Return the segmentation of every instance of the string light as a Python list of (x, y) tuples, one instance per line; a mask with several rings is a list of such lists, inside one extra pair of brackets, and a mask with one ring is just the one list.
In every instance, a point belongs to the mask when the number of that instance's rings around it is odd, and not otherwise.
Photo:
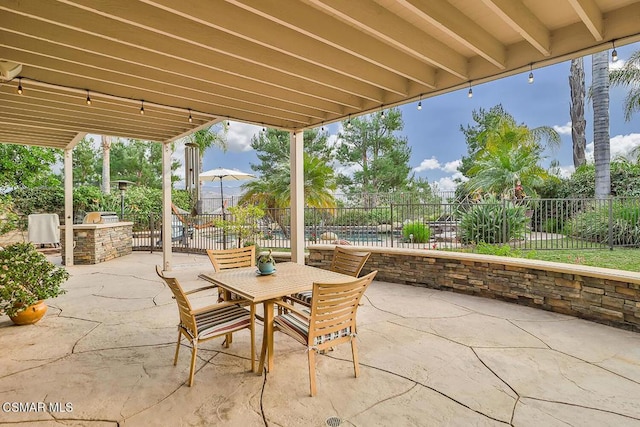
[(92, 101), (90, 97), (90, 93), (88, 89), (87, 92), (86, 104), (89, 106), (91, 105)]
[(140, 114), (143, 115), (145, 114), (144, 105), (144, 100), (142, 100), (141, 103)]
[(385, 111), (383, 110), (383, 106), (381, 106), (381, 119), (384, 119), (385, 117)]
[(417, 105), (417, 110), (421, 110), (422, 108), (421, 96), (420, 95), (419, 101)]
[(324, 122), (322, 122), (321, 130), (323, 133), (325, 129), (324, 126)]
[(471, 86), (471, 82), (469, 82), (468, 98), (472, 98), (473, 96), (473, 91)]
[(19, 78), (19, 84), (17, 89), (17, 93), (20, 95), (24, 94), (23, 93), (23, 89), (21, 83), (21, 78)]
[(531, 84), (534, 82), (534, 76), (532, 70), (532, 64), (530, 64), (530, 72), (528, 78), (528, 83)]
[(612, 55), (612, 62), (616, 62), (618, 59), (617, 51), (615, 47), (615, 41), (612, 41), (613, 48)]
[(351, 116), (350, 114), (347, 122), (347, 129), (350, 129), (352, 125), (351, 122)]
[(193, 118), (192, 116), (191, 109), (189, 109), (189, 113), (188, 122), (191, 123), (193, 122)]

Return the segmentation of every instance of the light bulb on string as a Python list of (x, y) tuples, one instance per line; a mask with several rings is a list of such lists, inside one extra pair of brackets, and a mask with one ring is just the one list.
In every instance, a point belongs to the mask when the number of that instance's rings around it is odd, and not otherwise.
[(189, 109), (189, 113), (188, 122), (191, 123), (193, 122), (193, 118), (192, 116), (191, 109)]
[(88, 89), (87, 91), (86, 103), (89, 107), (91, 105), (92, 101), (90, 97), (90, 94)]
[(21, 83), (21, 78), (19, 78), (19, 84), (17, 89), (17, 93), (20, 95), (24, 94), (23, 93), (23, 89)]
[(144, 105), (144, 100), (141, 101), (141, 106), (139, 111), (141, 116), (145, 114)]

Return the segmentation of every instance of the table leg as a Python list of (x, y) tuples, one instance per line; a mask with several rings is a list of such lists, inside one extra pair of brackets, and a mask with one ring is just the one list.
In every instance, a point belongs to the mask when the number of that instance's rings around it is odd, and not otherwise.
[(273, 370), (273, 325), (274, 303), (271, 299), (270, 301), (264, 301), (263, 305), (264, 309), (264, 317), (263, 340), (258, 373), (261, 374), (265, 365), (265, 359), (267, 362), (267, 371), (269, 372)]

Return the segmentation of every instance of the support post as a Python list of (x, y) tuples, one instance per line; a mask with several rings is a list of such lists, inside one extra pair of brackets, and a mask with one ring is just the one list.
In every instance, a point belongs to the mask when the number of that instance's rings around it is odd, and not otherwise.
[(171, 143), (164, 143), (162, 153), (162, 217), (163, 271), (171, 271), (172, 255), (172, 227), (171, 192)]
[(65, 227), (64, 231), (65, 235), (64, 264), (68, 267), (74, 265), (74, 248), (75, 244), (74, 240), (73, 217), (73, 165), (72, 148), (68, 148), (64, 150), (64, 223)]
[(300, 264), (305, 264), (304, 251), (304, 181), (303, 158), (303, 131), (290, 133), (290, 154), (291, 186), (290, 190), (291, 198), (291, 261)]

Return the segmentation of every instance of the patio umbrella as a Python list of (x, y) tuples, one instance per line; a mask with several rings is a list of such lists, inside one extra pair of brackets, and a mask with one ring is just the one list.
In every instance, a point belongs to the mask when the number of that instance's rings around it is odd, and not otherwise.
[(224, 200), (222, 182), (224, 180), (245, 180), (250, 179), (255, 177), (250, 174), (240, 171), (223, 168), (217, 168), (215, 169), (209, 170), (199, 174), (199, 179), (202, 181), (214, 181), (219, 178), (220, 182), (220, 186), (222, 203), (224, 203)]
[[(220, 180), (221, 202), (222, 218), (225, 219), (225, 213), (222, 180), (245, 180), (253, 178), (255, 177), (253, 175), (240, 171), (222, 168), (217, 168), (200, 173), (199, 178), (202, 181), (214, 181), (218, 178)], [(223, 232), (223, 248), (226, 249), (226, 232)]]

